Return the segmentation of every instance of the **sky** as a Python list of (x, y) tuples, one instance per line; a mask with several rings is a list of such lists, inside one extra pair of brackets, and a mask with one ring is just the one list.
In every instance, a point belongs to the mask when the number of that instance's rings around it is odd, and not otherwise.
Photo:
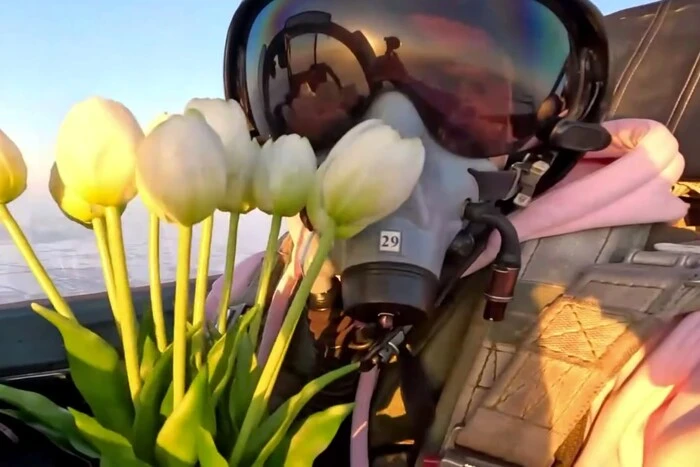
[[(229, 23), (238, 0), (124, 0), (112, 2), (88, 0), (27, 0), (23, 2), (4, 2), (0, 19), (0, 126), (20, 147), (30, 167), (30, 188), (45, 184), (53, 157), (53, 146), (62, 118), (73, 104), (92, 95), (99, 95), (117, 100), (129, 107), (143, 126), (162, 111), (179, 112), (191, 97), (223, 97), (222, 72), (223, 50)], [(594, 0), (602, 11), (607, 13), (638, 4), (641, 0)]]

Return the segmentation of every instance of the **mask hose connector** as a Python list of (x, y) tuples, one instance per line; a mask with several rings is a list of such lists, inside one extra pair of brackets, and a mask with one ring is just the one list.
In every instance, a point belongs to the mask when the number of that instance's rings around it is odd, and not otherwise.
[(492, 274), (484, 295), (486, 301), (483, 314), (484, 319), (490, 321), (501, 321), (505, 319), (505, 315), (508, 304), (512, 301), (521, 266), (521, 252), (519, 239), (516, 230), (507, 217), (498, 211), (496, 207), (489, 203), (475, 203), (467, 202), (463, 212), (463, 218), (467, 221), (488, 226), (499, 232), (501, 239), (500, 249), (491, 267)]

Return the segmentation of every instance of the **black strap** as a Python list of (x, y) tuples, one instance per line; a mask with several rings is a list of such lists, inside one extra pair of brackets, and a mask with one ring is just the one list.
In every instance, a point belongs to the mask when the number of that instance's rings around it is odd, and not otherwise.
[(426, 435), (434, 420), (436, 408), (435, 396), (425, 372), (421, 361), (402, 345), (398, 359), (400, 370), (400, 389), (407, 415), (412, 425), (414, 444), (408, 455), (407, 466), (411, 467), (415, 465), (425, 440)]

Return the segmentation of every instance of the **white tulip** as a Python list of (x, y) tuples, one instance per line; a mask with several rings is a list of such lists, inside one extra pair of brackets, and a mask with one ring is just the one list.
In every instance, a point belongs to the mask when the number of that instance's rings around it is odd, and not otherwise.
[(379, 120), (373, 119), (361, 123), (353, 128), (338, 141), (317, 171), (315, 182), (307, 206), (309, 217), (315, 229), (322, 232), (332, 223), (336, 229), (336, 237), (349, 238), (397, 210), (410, 196), (418, 182), (424, 166), (425, 151), (420, 138), (404, 139), (393, 129)]
[(252, 192), (252, 177), (255, 165), (260, 155), (260, 146), (256, 140), (251, 138), (247, 118), (239, 103), (234, 100), (193, 98), (187, 105), (186, 111), (194, 110), (202, 114), (209, 125), (214, 129), (221, 139), (226, 151), (226, 193), (221, 204), (218, 208), (222, 211), (236, 213), (246, 213), (255, 208)]
[(316, 169), (316, 160), (314, 152), (309, 140), (293, 133), (292, 135), (283, 135), (274, 141), (270, 139), (263, 145), (253, 179), (253, 188), (254, 198), (258, 208), (264, 212), (285, 217), (290, 217), (299, 213), (305, 206), (313, 182)]
[(132, 113), (122, 103), (98, 97), (93, 97), (74, 105), (67, 114), (59, 130), (56, 148), (56, 162), (61, 178), (67, 187), (91, 205), (112, 206), (122, 206), (129, 202), (136, 194), (134, 177), (136, 153), (138, 147), (144, 136), (141, 128)]
[(21, 152), (14, 142), (0, 129), (0, 204), (6, 204), (11, 202), (17, 198), (26, 190), (27, 184), (27, 167)]
[(139, 192), (145, 204), (152, 212), (165, 221), (188, 227), (195, 225), (213, 214), (225, 192), (226, 185), (224, 148), (219, 137), (203, 118), (191, 115), (173, 115), (154, 129), (144, 140), (139, 149), (136, 165), (136, 181)]

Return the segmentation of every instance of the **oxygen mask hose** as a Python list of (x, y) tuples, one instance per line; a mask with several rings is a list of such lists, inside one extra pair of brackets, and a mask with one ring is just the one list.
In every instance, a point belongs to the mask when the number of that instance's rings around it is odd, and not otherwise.
[(486, 304), (483, 313), (483, 318), (489, 321), (501, 321), (505, 319), (505, 315), (508, 304), (512, 301), (521, 266), (521, 252), (519, 239), (516, 230), (507, 217), (498, 211), (496, 207), (489, 203), (474, 203), (467, 201), (463, 213), (463, 219), (470, 222), (489, 226), (499, 232), (501, 239), (500, 249), (491, 267), (492, 274), (484, 294)]

